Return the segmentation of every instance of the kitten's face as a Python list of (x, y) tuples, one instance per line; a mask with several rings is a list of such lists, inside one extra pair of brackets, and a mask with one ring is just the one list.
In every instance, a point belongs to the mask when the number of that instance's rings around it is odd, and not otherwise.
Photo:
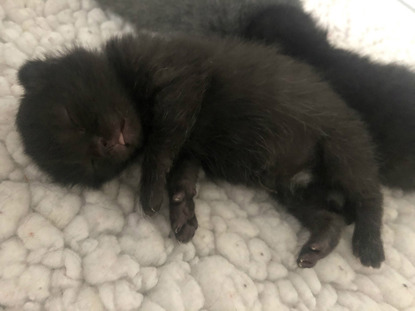
[(67, 185), (79, 184), (84, 186), (97, 187), (114, 177), (121, 172), (138, 151), (142, 143), (142, 130), (138, 112), (128, 93), (119, 82), (105, 58), (97, 53), (88, 52), (82, 49), (76, 49), (65, 56), (49, 58), (45, 61), (32, 61), (25, 64), (19, 71), (19, 79), (25, 90), (17, 117), (17, 126), (21, 134), (26, 153), (57, 182)]

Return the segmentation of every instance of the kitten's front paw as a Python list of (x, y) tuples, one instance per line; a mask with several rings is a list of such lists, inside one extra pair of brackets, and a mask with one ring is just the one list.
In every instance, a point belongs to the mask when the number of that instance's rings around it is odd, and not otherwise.
[(166, 189), (164, 185), (157, 185), (159, 186), (147, 187), (142, 187), (141, 190), (140, 200), (141, 202), (142, 208), (146, 215), (151, 216), (158, 212), (164, 205), (167, 205), (168, 199), (168, 194)]
[(192, 239), (198, 226), (197, 219), (194, 212), (194, 203), (193, 199), (194, 193), (187, 193), (183, 189), (172, 194), (170, 200), (170, 216), (171, 226), (177, 240), (186, 243)]
[(366, 230), (361, 230), (355, 229), (353, 237), (353, 254), (360, 259), (361, 263), (365, 266), (376, 268), (380, 268), (381, 264), (385, 259), (383, 244), (379, 233), (373, 233)]

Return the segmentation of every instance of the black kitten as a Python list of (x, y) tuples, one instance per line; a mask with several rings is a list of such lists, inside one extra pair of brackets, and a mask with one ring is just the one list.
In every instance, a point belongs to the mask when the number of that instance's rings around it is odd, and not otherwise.
[(311, 231), (311, 236), (298, 257), (300, 267), (311, 267), (337, 245), (344, 221), (342, 216), (333, 211), (332, 193), (339, 192), (346, 198), (342, 208), (356, 221), (352, 250), (365, 266), (379, 267), (384, 258), (381, 236), (382, 198), (379, 188), (377, 167), (370, 138), (358, 116), (342, 102), (309, 66), (277, 53), (274, 49), (235, 41), (201, 40), (189, 37), (157, 38), (128, 36), (109, 41), (102, 52), (75, 49), (62, 56), (29, 62), (20, 69), (19, 78), (26, 91), (16, 118), (27, 153), (59, 183), (96, 186), (112, 178), (141, 152), (143, 157), (140, 199), (145, 212), (151, 215), (170, 200), (170, 215), (172, 227), (179, 241), (189, 241), (197, 228), (193, 199), (198, 167), (202, 166), (211, 177), (266, 189), (287, 205), (289, 210)]
[(245, 17), (262, 7), (272, 4), (288, 4), (300, 7), (302, 3), (298, 0), (222, 0), (218, 1), (206, 0), (121, 0), (115, 1), (111, 0), (98, 0), (95, 2), (105, 9), (109, 9), (134, 25), (138, 31), (145, 29), (150, 31), (166, 33), (173, 33), (181, 32), (202, 35), (220, 34), (223, 35), (234, 35), (240, 32), (241, 28), (244, 23)]
[(366, 58), (345, 50), (332, 47), (327, 40), (327, 32), (317, 27), (312, 18), (301, 10), (291, 6), (280, 5), (267, 7), (251, 16), (242, 35), (247, 38), (281, 46), (286, 54), (305, 61), (317, 68), (349, 106), (357, 110), (363, 118), (376, 144), (380, 167), (380, 173), (382, 182), (389, 186), (411, 190), (415, 189), (415, 74), (402, 66), (392, 64), (388, 65), (377, 64)]

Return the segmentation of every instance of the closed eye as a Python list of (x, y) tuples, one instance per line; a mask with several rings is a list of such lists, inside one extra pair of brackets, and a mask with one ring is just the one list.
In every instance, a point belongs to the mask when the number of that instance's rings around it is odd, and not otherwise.
[(91, 158), (90, 162), (91, 164), (92, 170), (95, 171), (96, 169), (96, 159), (92, 158)]
[(84, 127), (80, 126), (79, 122), (77, 121), (76, 120), (68, 110), (69, 109), (65, 108), (66, 112), (67, 115), (73, 127), (74, 127), (82, 134), (84, 134), (86, 131)]

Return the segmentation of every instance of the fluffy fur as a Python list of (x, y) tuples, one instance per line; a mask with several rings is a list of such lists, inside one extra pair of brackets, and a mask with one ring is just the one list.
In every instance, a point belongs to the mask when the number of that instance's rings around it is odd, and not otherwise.
[[(362, 122), (309, 66), (277, 53), (275, 49), (233, 40), (203, 40), (182, 36), (165, 39), (142, 35), (136, 38), (129, 36), (110, 40), (102, 52), (76, 48), (61, 56), (28, 62), (19, 70), (19, 79), (26, 90), (16, 120), (27, 154), (59, 183), (97, 186), (112, 178), (139, 154), (143, 155), (140, 199), (144, 211), (150, 215), (158, 211), (161, 206), (169, 204), (172, 229), (180, 241), (189, 241), (197, 227), (193, 199), (198, 167), (202, 166), (210, 177), (265, 189), (288, 206), (288, 210), (312, 232), (309, 241), (304, 245), (298, 258), (299, 267), (311, 267), (335, 247), (347, 216), (356, 223), (353, 238), (353, 251), (365, 266), (379, 267), (384, 258), (380, 231), (382, 214), (382, 198), (379, 188), (377, 167), (370, 138)], [(339, 191), (346, 199), (340, 206), (331, 198)], [(342, 208), (340, 216), (334, 209)]]
[(367, 58), (339, 48), (332, 47), (327, 40), (327, 35), (325, 31), (317, 27), (312, 18), (301, 10), (290, 6), (280, 5), (267, 7), (251, 16), (241, 36), (254, 40), (266, 42), (268, 44), (277, 44), (283, 48), (284, 53), (305, 61), (316, 67), (348, 105), (359, 112), (366, 124), (376, 144), (382, 182), (390, 187), (398, 187), (412, 191), (415, 187), (415, 73), (402, 66), (391, 64), (385, 65), (374, 63)]
[(57, 182), (66, 185), (82, 184), (91, 187), (95, 187), (118, 175), (126, 166), (142, 144), (142, 130), (139, 118), (139, 114), (127, 91), (116, 76), (115, 71), (110, 65), (104, 55), (90, 53), (81, 48), (75, 48), (65, 55), (48, 58), (44, 61), (38, 60), (31, 61), (19, 70), (18, 77), (25, 89), (26, 94), (22, 99), (17, 118), (17, 124), (22, 137), (26, 152), (45, 171)]

